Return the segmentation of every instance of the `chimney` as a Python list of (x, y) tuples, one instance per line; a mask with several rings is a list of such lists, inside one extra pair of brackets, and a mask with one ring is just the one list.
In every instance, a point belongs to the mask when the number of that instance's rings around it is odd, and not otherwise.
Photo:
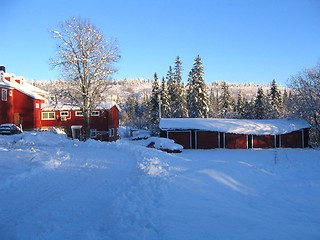
[(0, 71), (6, 72), (5, 71), (5, 66), (4, 65), (0, 65)]

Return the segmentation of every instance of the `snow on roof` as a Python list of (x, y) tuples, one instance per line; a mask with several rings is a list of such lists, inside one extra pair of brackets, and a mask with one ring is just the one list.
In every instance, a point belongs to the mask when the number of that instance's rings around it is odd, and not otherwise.
[[(0, 85), (13, 88), (35, 99), (45, 100), (44, 99), (44, 97), (38, 94), (46, 94), (47, 92), (30, 84), (26, 82), (22, 76), (20, 76), (16, 77), (14, 74), (10, 73), (3, 73), (3, 78), (8, 77), (12, 78), (13, 79), (9, 81), (5, 80), (0, 81)], [(19, 83), (14, 80), (20, 80), (20, 83)]]
[[(58, 103), (57, 105), (50, 104), (50, 103), (46, 101), (43, 105), (42, 103), (42, 110), (48, 111), (51, 110), (80, 110), (80, 107), (75, 105), (62, 104)], [(120, 111), (120, 109), (116, 103), (114, 102), (104, 102), (100, 104), (95, 110), (106, 110), (110, 109), (114, 106), (116, 106)]]
[(116, 106), (120, 112), (121, 110), (120, 106), (115, 102), (113, 101), (107, 101), (109, 102), (104, 102), (99, 105), (98, 108), (99, 109), (110, 109), (114, 106)]
[(305, 120), (301, 119), (268, 119), (264, 120), (234, 119), (203, 118), (164, 118), (160, 120), (160, 124), (159, 126), (161, 130), (183, 130), (192, 129), (201, 130), (222, 132), (227, 133), (244, 134), (261, 135), (269, 135), (284, 134), (310, 127), (310, 125)]
[[(45, 98), (34, 91), (36, 87), (35, 87), (30, 84), (23, 83), (25, 84), (20, 85), (22, 84), (14, 84), (14, 86), (13, 87), (19, 91), (35, 99), (45, 100)], [(33, 87), (30, 87), (31, 86)]]

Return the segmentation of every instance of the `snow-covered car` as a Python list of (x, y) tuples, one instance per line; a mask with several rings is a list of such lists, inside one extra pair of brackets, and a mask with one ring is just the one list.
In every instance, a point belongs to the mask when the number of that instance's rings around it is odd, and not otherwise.
[(1, 124), (0, 127), (0, 134), (3, 135), (9, 135), (22, 133), (22, 129), (19, 127), (13, 124), (8, 123), (6, 124)]

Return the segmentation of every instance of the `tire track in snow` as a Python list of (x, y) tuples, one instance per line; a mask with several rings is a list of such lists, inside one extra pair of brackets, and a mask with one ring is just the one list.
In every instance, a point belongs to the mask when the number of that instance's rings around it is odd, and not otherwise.
[(160, 219), (163, 195), (165, 193), (167, 182), (170, 177), (170, 166), (166, 163), (160, 160), (165, 154), (168, 159), (168, 154), (154, 149), (148, 149), (144, 147), (138, 148), (135, 145), (134, 150), (130, 150), (130, 145), (128, 145), (127, 150), (131, 151), (135, 159), (136, 165), (136, 169), (133, 175), (129, 176), (118, 190), (117, 195), (112, 204), (110, 221), (109, 223), (111, 227), (109, 233), (110, 239), (160, 239), (161, 237)]

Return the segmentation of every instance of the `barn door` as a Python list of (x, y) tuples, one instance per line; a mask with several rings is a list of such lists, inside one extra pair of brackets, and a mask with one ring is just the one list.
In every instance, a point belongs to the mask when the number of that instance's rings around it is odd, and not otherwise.
[(191, 149), (192, 147), (191, 135), (191, 131), (168, 131), (168, 138), (174, 140), (176, 144), (177, 143), (183, 146), (185, 150), (186, 149)]

